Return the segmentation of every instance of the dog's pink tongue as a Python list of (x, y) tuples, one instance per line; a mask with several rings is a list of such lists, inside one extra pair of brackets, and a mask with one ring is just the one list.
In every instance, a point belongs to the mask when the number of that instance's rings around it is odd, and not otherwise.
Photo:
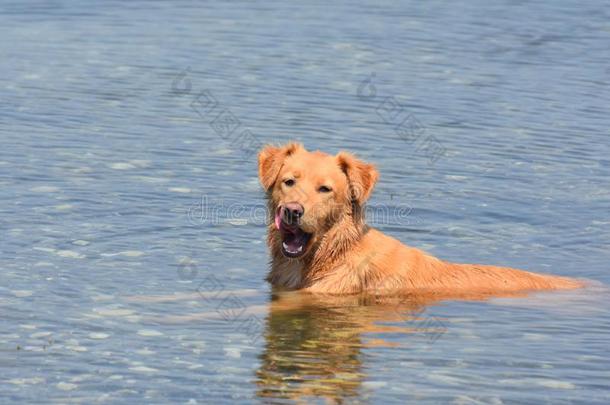
[(282, 206), (280, 209), (276, 210), (274, 221), (276, 227), (279, 231), (281, 224), (281, 219), (283, 216), (284, 212), (284, 208)]

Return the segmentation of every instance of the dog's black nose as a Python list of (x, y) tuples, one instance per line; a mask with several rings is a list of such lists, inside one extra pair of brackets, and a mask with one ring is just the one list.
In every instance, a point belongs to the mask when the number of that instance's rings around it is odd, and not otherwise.
[(287, 224), (292, 225), (297, 225), (299, 222), (301, 217), (303, 216), (304, 210), (303, 206), (301, 204), (292, 202), (294, 203), (287, 203), (284, 207), (284, 220)]

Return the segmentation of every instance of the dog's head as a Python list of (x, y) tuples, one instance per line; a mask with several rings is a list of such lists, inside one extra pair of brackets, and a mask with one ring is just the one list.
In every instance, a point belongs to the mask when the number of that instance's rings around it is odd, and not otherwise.
[(270, 229), (277, 237), (272, 238), (274, 242), (282, 245), (277, 247), (286, 257), (295, 258), (306, 256), (324, 235), (347, 216), (356, 217), (362, 215), (361, 210), (364, 203), (369, 197), (378, 178), (378, 172), (373, 165), (363, 162), (346, 152), (341, 152), (334, 156), (317, 151), (309, 152), (301, 144), (291, 143), (281, 147), (267, 146), (259, 152), (259, 178), (268, 196), (273, 219)]

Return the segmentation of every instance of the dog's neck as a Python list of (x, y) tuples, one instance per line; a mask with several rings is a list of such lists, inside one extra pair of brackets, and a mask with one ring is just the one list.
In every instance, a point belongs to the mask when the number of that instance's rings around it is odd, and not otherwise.
[(336, 222), (328, 229), (320, 239), (316, 241), (310, 253), (299, 259), (286, 258), (281, 252), (277, 239), (279, 235), (271, 226), (269, 230), (268, 241), (273, 259), (271, 273), (267, 279), (272, 283), (291, 288), (303, 288), (311, 285), (325, 276), (337, 265), (345, 262), (345, 258), (361, 239), (365, 233), (367, 228), (364, 219), (364, 208), (356, 204), (352, 204), (351, 208)]

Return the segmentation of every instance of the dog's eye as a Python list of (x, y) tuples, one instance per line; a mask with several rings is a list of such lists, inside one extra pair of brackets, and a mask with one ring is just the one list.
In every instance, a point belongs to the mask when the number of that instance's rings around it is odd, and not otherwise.
[(285, 181), (284, 179), (284, 184), (289, 187), (291, 187), (295, 184), (295, 180), (293, 179), (286, 179)]
[(329, 187), (325, 186), (320, 186), (318, 190), (319, 192), (324, 193), (328, 193), (332, 191), (333, 190)]

